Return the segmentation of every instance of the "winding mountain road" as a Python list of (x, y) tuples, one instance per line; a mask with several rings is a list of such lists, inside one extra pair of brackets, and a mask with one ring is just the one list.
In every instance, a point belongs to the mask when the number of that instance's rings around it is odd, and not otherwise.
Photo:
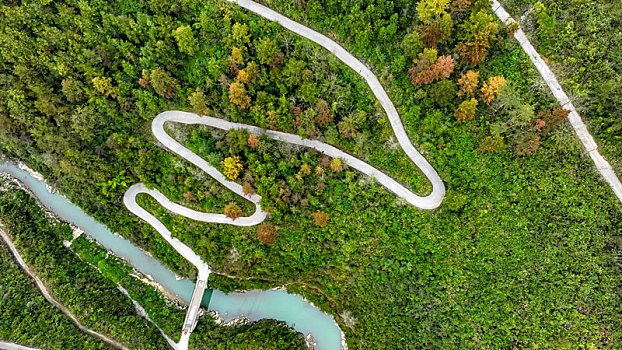
[[(155, 228), (170, 245), (199, 270), (197, 283), (184, 324), (184, 329), (179, 345), (167, 338), (172, 347), (184, 350), (188, 348), (189, 337), (195, 325), (204, 287), (211, 272), (210, 267), (189, 247), (179, 240), (154, 216), (137, 204), (136, 196), (140, 194), (149, 195), (165, 208), (173, 213), (202, 222), (227, 224), (239, 226), (252, 226), (263, 222), (267, 216), (259, 204), (261, 197), (256, 194), (248, 196), (243, 193), (242, 186), (229, 180), (217, 169), (168, 135), (164, 128), (166, 122), (203, 125), (224, 130), (244, 129), (253, 134), (264, 135), (275, 140), (314, 149), (333, 158), (341, 158), (349, 166), (376, 180), (388, 190), (415, 207), (428, 210), (438, 208), (446, 194), (444, 184), (433, 167), (414, 147), (404, 128), (396, 109), (376, 76), (360, 61), (331, 39), (274, 11), (267, 7), (249, 0), (224, 0), (234, 3), (324, 47), (363, 78), (384, 109), (398, 141), (405, 153), (419, 168), (432, 184), (433, 190), (427, 197), (420, 196), (374, 167), (328, 144), (315, 140), (305, 139), (300, 136), (227, 121), (222, 119), (178, 111), (161, 112), (152, 122), (152, 131), (155, 137), (164, 147), (198, 167), (230, 190), (255, 204), (255, 212), (250, 216), (232, 220), (223, 214), (199, 212), (172, 202), (156, 189), (149, 189), (143, 183), (130, 186), (123, 199), (125, 206), (133, 213)], [(622, 201), (622, 184), (608, 162), (598, 153), (596, 143), (552, 72), (533, 47), (520, 28), (514, 35), (530, 58), (562, 107), (570, 110), (569, 120), (603, 178), (609, 183), (617, 197)], [(67, 309), (50, 295), (44, 285), (23, 261), (7, 235), (0, 230), (0, 235), (8, 244), (19, 263), (34, 280), (46, 298), (67, 315), (84, 331), (98, 337), (116, 347), (126, 349), (123, 345), (101, 334), (84, 327)], [(497, 0), (492, 0), (492, 9), (504, 23), (515, 22)], [(30, 349), (12, 343), (0, 342), (0, 348), (19, 349)]]
[[(419, 196), (384, 173), (364, 162), (332, 146), (316, 140), (304, 139), (297, 135), (262, 129), (254, 126), (231, 122), (221, 119), (177, 111), (164, 112), (157, 116), (152, 123), (152, 133), (163, 146), (206, 172), (225, 187), (255, 204), (256, 209), (253, 215), (233, 220), (222, 214), (198, 212), (172, 202), (156, 189), (149, 189), (142, 184), (133, 185), (124, 195), (124, 202), (128, 209), (151, 225), (182, 255), (199, 269), (199, 276), (205, 276), (198, 281), (197, 286), (203, 286), (210, 272), (209, 266), (190, 248), (172, 236), (170, 232), (162, 223), (136, 203), (136, 196), (141, 193), (152, 196), (160, 205), (172, 212), (198, 221), (243, 226), (249, 226), (261, 223), (267, 216), (259, 204), (261, 197), (257, 194), (246, 196), (241, 185), (226, 179), (220, 171), (168, 135), (163, 127), (166, 122), (205, 125), (223, 130), (242, 129), (254, 134), (267, 136), (272, 139), (288, 143), (312, 148), (334, 158), (341, 158), (348, 165), (377, 180), (383, 186), (412, 205), (422, 209), (433, 209), (439, 206), (443, 199), (445, 192), (444, 184), (433, 167), (428, 162), (413, 146), (404, 128), (398, 113), (378, 79), (366, 66), (333, 40), (264, 6), (249, 0), (227, 0), (270, 20), (278, 23), (285, 28), (314, 42), (325, 48), (356, 72), (365, 80), (385, 111), (398, 141), (403, 150), (432, 183), (433, 189), (431, 194), (425, 197)], [(597, 146), (551, 71), (541, 59), (520, 28), (515, 35), (523, 48), (528, 54), (562, 106), (571, 110), (570, 121), (603, 177), (607, 180), (622, 201), (622, 186), (609, 165), (597, 151)], [(197, 306), (203, 294), (202, 287), (193, 294), (178, 349), (187, 349), (189, 337), (196, 320), (198, 310)], [(496, 0), (493, 0), (493, 10), (505, 24), (513, 20)]]
[[(166, 148), (200, 168), (233, 192), (247, 199), (256, 205), (256, 212), (251, 216), (232, 220), (221, 214), (212, 214), (197, 212), (171, 202), (156, 190), (149, 190), (151, 195), (162, 205), (174, 213), (205, 222), (215, 222), (243, 226), (252, 226), (260, 223), (266, 218), (266, 213), (262, 211), (258, 201), (262, 198), (258, 195), (246, 196), (241, 185), (228, 180), (219, 170), (210, 165), (203, 159), (169, 136), (164, 129), (164, 123), (169, 122), (204, 125), (223, 130), (244, 130), (257, 135), (264, 135), (271, 139), (291, 144), (312, 148), (333, 158), (340, 158), (348, 165), (373, 178), (390, 191), (407, 201), (411, 205), (423, 209), (433, 209), (439, 206), (443, 198), (444, 192), (443, 183), (428, 162), (423, 159), (424, 164), (420, 164), (417, 160), (412, 160), (420, 167), (429, 166), (434, 173), (434, 177), (428, 177), (433, 184), (434, 189), (432, 193), (425, 197), (419, 196), (384, 173), (363, 161), (349, 154), (321, 141), (302, 138), (297, 135), (271, 130), (266, 130), (258, 127), (245, 124), (231, 122), (218, 118), (197, 115), (192, 113), (177, 111), (167, 111), (158, 115), (152, 123), (152, 133)], [(407, 143), (412, 147), (410, 140), (406, 138)], [(402, 145), (402, 139), (398, 139)]]
[[(243, 226), (251, 226), (261, 223), (267, 216), (259, 204), (261, 197), (256, 194), (246, 197), (241, 185), (226, 179), (220, 171), (168, 135), (163, 127), (166, 122), (206, 125), (224, 130), (243, 129), (258, 135), (264, 135), (272, 139), (288, 143), (312, 148), (334, 158), (341, 158), (348, 165), (375, 179), (386, 188), (412, 205), (422, 209), (433, 209), (438, 207), (444, 198), (445, 186), (436, 171), (414, 147), (404, 128), (398, 113), (376, 76), (362, 63), (338, 44), (327, 37), (280, 14), (264, 6), (248, 0), (229, 0), (310, 40), (322, 46), (359, 74), (365, 80), (385, 111), (398, 141), (407, 156), (417, 165), (432, 184), (433, 190), (427, 197), (419, 196), (376, 168), (328, 144), (315, 140), (304, 139), (296, 135), (270, 130), (265, 130), (254, 126), (229, 122), (225, 120), (178, 111), (170, 111), (159, 114), (152, 123), (152, 132), (156, 138), (164, 147), (200, 168), (228, 189), (252, 202), (256, 208), (254, 215), (233, 220), (222, 214), (198, 212), (172, 202), (156, 189), (149, 189), (143, 184), (137, 184), (130, 187), (124, 196), (124, 204), (133, 213), (154, 227), (174, 249), (197, 267), (200, 276), (204, 276), (205, 280), (199, 279), (196, 286), (204, 285), (211, 270), (207, 264), (185, 244), (173, 237), (170, 231), (156, 218), (136, 203), (136, 196), (141, 193), (151, 196), (162, 206), (172, 212), (198, 221)], [(187, 349), (190, 333), (196, 320), (199, 304), (203, 294), (202, 290), (195, 289), (188, 311), (178, 348), (182, 350)]]

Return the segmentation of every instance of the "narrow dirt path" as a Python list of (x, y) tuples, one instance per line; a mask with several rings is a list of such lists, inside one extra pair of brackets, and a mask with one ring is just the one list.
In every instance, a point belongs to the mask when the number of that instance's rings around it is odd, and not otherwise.
[(0, 229), (0, 236), (8, 247), (18, 263), (25, 272), (34, 280), (36, 285), (46, 299), (53, 305), (66, 315), (80, 330), (100, 339), (109, 344), (117, 348), (124, 350), (129, 350), (127, 347), (103, 334), (92, 330), (86, 327), (72, 314), (70, 310), (58, 301), (51, 295), (43, 282), (29, 266), (25, 262), (14, 245), (10, 237), (4, 231)]
[(149, 322), (155, 326), (168, 343), (173, 349), (177, 350), (178, 346), (163, 330), (161, 327), (152, 320), (145, 309), (136, 301), (131, 297), (126, 289), (117, 284), (118, 289), (132, 302), (138, 315), (142, 316), (144, 318)]
[[(514, 35), (550, 89), (556, 99), (564, 109), (571, 110), (568, 119), (585, 148), (592, 159), (598, 171), (607, 183), (610, 185), (618, 199), (622, 202), (622, 184), (614, 170), (608, 162), (598, 151), (598, 146), (570, 100), (563, 90), (556, 77), (528, 39), (523, 30), (519, 28)], [(504, 24), (513, 23), (517, 23), (501, 5), (498, 0), (492, 0), (492, 9), (498, 17)]]

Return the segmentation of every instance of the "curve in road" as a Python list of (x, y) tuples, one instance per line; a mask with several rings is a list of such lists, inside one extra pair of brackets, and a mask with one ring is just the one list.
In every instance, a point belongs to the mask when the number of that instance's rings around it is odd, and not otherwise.
[[(241, 185), (228, 180), (219, 170), (210, 165), (203, 159), (169, 136), (164, 129), (164, 123), (169, 122), (203, 125), (223, 130), (245, 130), (253, 134), (266, 136), (271, 139), (291, 144), (312, 148), (333, 158), (340, 158), (348, 165), (373, 178), (390, 191), (407, 201), (411, 205), (423, 209), (433, 209), (439, 206), (442, 200), (438, 190), (425, 197), (419, 196), (387, 175), (376, 168), (357, 158), (326, 143), (316, 140), (306, 139), (296, 135), (272, 130), (268, 130), (245, 124), (231, 122), (218, 118), (197, 115), (192, 113), (177, 111), (167, 111), (158, 115), (152, 122), (152, 131), (155, 137), (169, 150), (200, 168), (233, 192), (247, 199), (256, 205), (256, 212), (251, 216), (232, 220), (221, 214), (200, 213), (171, 202), (157, 190), (149, 190), (149, 194), (153, 196), (159, 203), (174, 213), (205, 222), (215, 222), (243, 226), (252, 226), (260, 223), (265, 219), (267, 214), (261, 210), (259, 203), (261, 197), (257, 194), (246, 196)], [(440, 187), (444, 188), (441, 181)]]
[(334, 41), (312, 29), (296, 22), (267, 7), (249, 0), (225, 0), (240, 6), (282, 26), (287, 29), (320, 45), (329, 51), (345, 64), (355, 71), (365, 80), (385, 111), (395, 134), (400, 145), (409, 158), (416, 164), (433, 185), (433, 192), (427, 197), (426, 201), (434, 204), (424, 208), (416, 204), (412, 204), (423, 209), (432, 209), (438, 207), (442, 201), (445, 193), (445, 188), (443, 183), (436, 171), (422, 155), (415, 149), (408, 136), (397, 111), (380, 82), (372, 71), (359, 60)]
[[(412, 205), (422, 209), (433, 209), (439, 206), (445, 196), (445, 187), (437, 172), (421, 154), (415, 149), (408, 136), (395, 107), (377, 78), (366, 66), (338, 44), (327, 37), (280, 14), (264, 6), (248, 0), (226, 0), (237, 4), (267, 19), (278, 23), (285, 28), (314, 42), (328, 50), (344, 63), (359, 74), (366, 82), (386, 112), (399, 144), (407, 155), (421, 170), (430, 181), (433, 188), (431, 193), (424, 197), (417, 195), (384, 173), (364, 162), (332, 146), (316, 140), (304, 139), (297, 135), (263, 129), (253, 126), (225, 121), (221, 119), (175, 111), (164, 112), (157, 116), (152, 123), (152, 133), (166, 148), (200, 168), (228, 189), (254, 203), (256, 207), (255, 213), (248, 217), (243, 217), (233, 220), (222, 214), (198, 212), (172, 202), (156, 189), (149, 189), (143, 184), (137, 184), (130, 187), (124, 196), (124, 204), (133, 213), (154, 227), (162, 236), (178, 252), (198, 268), (200, 275), (209, 275), (211, 269), (194, 251), (173, 236), (169, 230), (156, 218), (136, 203), (136, 196), (141, 193), (149, 195), (164, 207), (174, 213), (203, 222), (220, 223), (241, 226), (249, 226), (261, 223), (268, 215), (260, 208), (260, 195), (245, 196), (241, 185), (226, 179), (222, 173), (168, 135), (164, 129), (164, 125), (167, 121), (188, 124), (201, 124), (225, 130), (242, 129), (280, 141), (313, 148), (331, 157), (343, 159), (346, 164), (377, 180), (382, 185)], [(189, 334), (185, 331), (179, 344), (180, 349), (187, 348)]]

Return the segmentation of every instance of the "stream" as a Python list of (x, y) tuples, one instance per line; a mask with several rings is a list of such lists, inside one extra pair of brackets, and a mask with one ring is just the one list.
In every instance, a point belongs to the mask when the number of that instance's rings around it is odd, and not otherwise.
[[(283, 290), (255, 290), (225, 294), (218, 290), (206, 290), (201, 304), (210, 311), (215, 311), (227, 322), (242, 317), (255, 321), (265, 318), (286, 322), (288, 326), (305, 335), (312, 334), (318, 350), (342, 350), (342, 338), (341, 331), (335, 322), (333, 317), (326, 314), (305, 300), (301, 296), (290, 294)], [(21, 182), (33, 193), (40, 203), (58, 216), (61, 220), (78, 227), (104, 247), (127, 262), (143, 274), (150, 276), (165, 289), (188, 303), (192, 295), (194, 283), (187, 279), (177, 279), (174, 274), (157, 260), (122, 237), (116, 234), (87, 214), (60, 194), (50, 192), (45, 182), (34, 177), (28, 172), (9, 162), (0, 162), (0, 173), (7, 173)]]

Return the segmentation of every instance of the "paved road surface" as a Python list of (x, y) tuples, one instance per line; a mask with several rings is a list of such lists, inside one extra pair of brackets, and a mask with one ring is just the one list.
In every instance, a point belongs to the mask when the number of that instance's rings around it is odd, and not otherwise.
[[(252, 133), (265, 135), (273, 139), (289, 143), (313, 148), (333, 158), (342, 158), (346, 164), (375, 179), (389, 190), (405, 200), (412, 205), (422, 209), (433, 209), (438, 207), (444, 198), (445, 190), (444, 184), (435, 170), (413, 146), (403, 126), (395, 108), (376, 76), (361, 62), (336, 43), (325, 36), (309, 28), (295, 22), (266, 7), (247, 0), (234, 0), (233, 2), (272, 21), (279, 23), (284, 27), (323, 46), (360, 75), (366, 81), (386, 112), (399, 144), (408, 156), (421, 170), (430, 181), (433, 187), (432, 193), (424, 197), (417, 195), (382, 172), (366, 163), (334, 147), (316, 140), (303, 139), (299, 136), (226, 121), (218, 118), (202, 117), (194, 114), (176, 111), (163, 112), (152, 121), (152, 131), (157, 140), (166, 148), (192, 163), (207, 173), (227, 188), (255, 204), (256, 208), (254, 215), (233, 220), (222, 214), (198, 212), (172, 202), (156, 189), (149, 189), (141, 183), (130, 187), (124, 196), (124, 203), (130, 211), (150, 224), (183, 256), (199, 269), (199, 275), (204, 271), (209, 276), (209, 266), (187, 246), (172, 236), (170, 232), (162, 223), (136, 203), (136, 196), (141, 193), (152, 196), (159, 204), (174, 213), (203, 222), (221, 223), (242, 226), (249, 226), (261, 223), (267, 216), (259, 204), (261, 197), (257, 195), (246, 196), (243, 192), (242, 186), (226, 179), (222, 173), (168, 135), (164, 129), (164, 124), (169, 121), (178, 123), (207, 125), (225, 130), (236, 129), (245, 129)], [(199, 287), (193, 294), (178, 349), (187, 349), (190, 332), (198, 311), (198, 295), (202, 293), (203, 288)]]
[(0, 341), (0, 349), (11, 350), (37, 350), (39, 349), (22, 346), (18, 344), (8, 342), (4, 341)]
[(196, 326), (199, 317), (197, 317), (200, 306), (209, 275), (209, 271), (200, 271), (198, 275), (197, 279), (189, 307), (189, 309), (185, 319), (183, 328), (184, 330), (188, 329), (190, 333)]
[(387, 114), (388, 118), (399, 143), (402, 148), (408, 156), (421, 170), (432, 183), (433, 191), (428, 197), (421, 198), (416, 204), (411, 204), (423, 209), (432, 209), (438, 207), (442, 201), (445, 193), (445, 188), (443, 183), (436, 171), (420, 153), (413, 146), (403, 126), (399, 115), (390, 99), (376, 76), (361, 62), (337, 43), (325, 36), (311, 29), (288, 18), (269, 8), (249, 0), (227, 0), (251, 11), (267, 19), (278, 23), (285, 28), (318, 44), (328, 50), (349, 67), (363, 77)]
[[(519, 28), (514, 35), (523, 49), (527, 54), (559, 103), (564, 108), (570, 111), (568, 119), (595, 165), (600, 174), (611, 187), (618, 198), (622, 203), (622, 184), (611, 166), (604, 157), (601, 156), (597, 149), (598, 147), (569, 98), (563, 90), (556, 77), (535, 49), (526, 36), (523, 30)], [(503, 23), (507, 23), (516, 22), (501, 5), (497, 0), (493, 0), (492, 9)]]
[[(297, 135), (276, 131), (262, 129), (258, 127), (244, 124), (231, 122), (218, 118), (177, 111), (169, 111), (159, 114), (152, 123), (152, 131), (155, 137), (168, 149), (197, 166), (233, 192), (253, 202), (258, 209), (253, 216), (232, 220), (221, 214), (212, 214), (197, 212), (171, 202), (156, 190), (149, 190), (151, 195), (162, 205), (173, 212), (199, 221), (224, 223), (241, 226), (249, 226), (261, 223), (267, 217), (259, 205), (260, 195), (244, 196), (242, 186), (226, 179), (224, 175), (217, 169), (208, 164), (205, 160), (194, 153), (168, 135), (163, 127), (166, 122), (173, 122), (187, 124), (200, 124), (224, 130), (243, 129), (258, 135), (264, 135), (272, 139), (292, 144), (313, 148), (333, 158), (341, 158), (346, 164), (375, 179), (386, 188), (411, 204), (422, 209), (433, 209), (439, 206), (443, 196), (439, 197), (439, 188), (445, 189), (439, 178), (440, 186), (436, 186), (437, 190), (428, 196), (422, 197), (417, 195), (381, 171), (355, 157), (321, 141), (305, 139)], [(434, 177), (429, 179), (434, 183)]]

